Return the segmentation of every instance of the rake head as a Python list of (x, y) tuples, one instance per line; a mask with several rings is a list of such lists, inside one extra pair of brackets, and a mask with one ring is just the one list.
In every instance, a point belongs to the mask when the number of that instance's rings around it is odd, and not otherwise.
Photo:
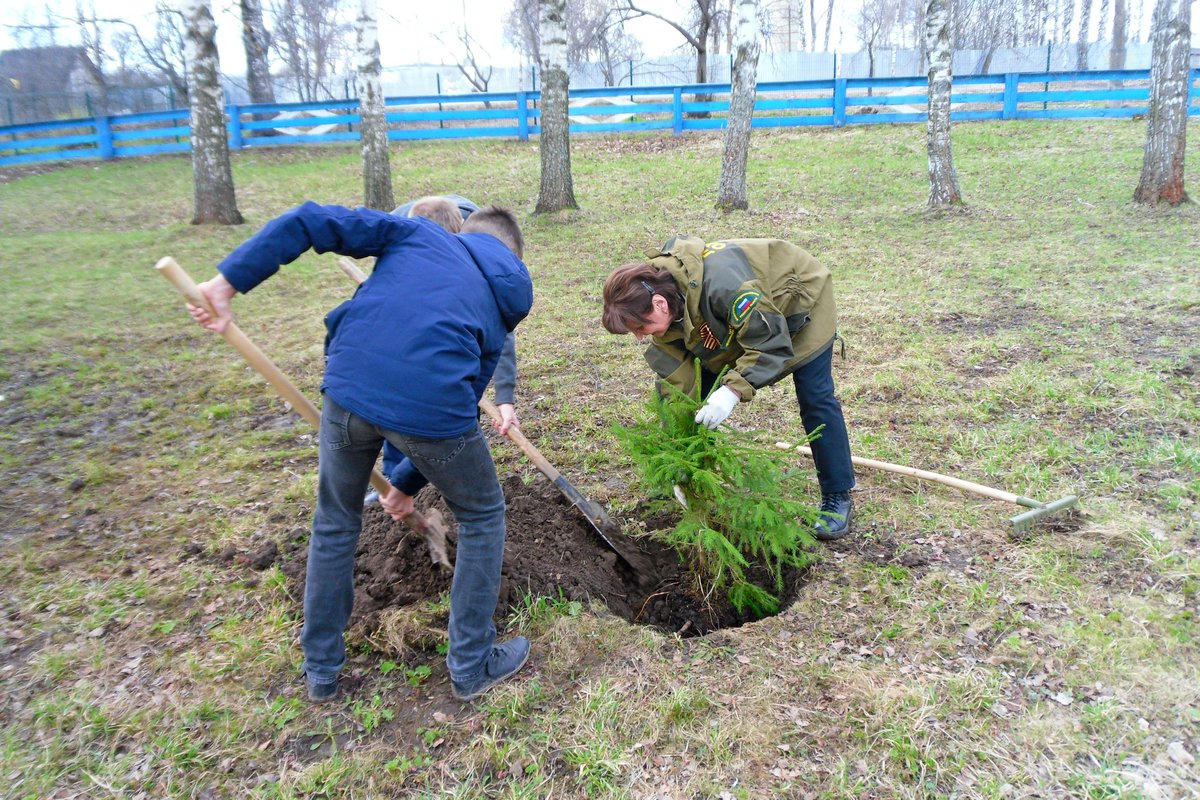
[(1010, 518), (1014, 533), (1020, 534), (1028, 532), (1036, 523), (1048, 516), (1058, 512), (1078, 505), (1078, 497), (1073, 495), (1069, 495), (1049, 503), (1044, 503), (1025, 497), (1018, 497), (1017, 502), (1021, 505), (1032, 509)]

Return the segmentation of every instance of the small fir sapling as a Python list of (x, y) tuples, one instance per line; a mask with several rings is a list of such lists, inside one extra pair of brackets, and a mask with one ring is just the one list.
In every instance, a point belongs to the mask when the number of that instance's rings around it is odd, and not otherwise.
[[(788, 454), (756, 444), (745, 434), (721, 428), (712, 431), (693, 421), (700, 402), (700, 364), (697, 360), (695, 388), (690, 395), (668, 385), (665, 398), (655, 392), (647, 404), (647, 417), (630, 427), (614, 426), (614, 431), (652, 495), (670, 497), (679, 488), (687, 507), (675, 528), (657, 535), (677, 550), (690, 567), (701, 598), (723, 589), (738, 612), (759, 617), (778, 612), (785, 568), (805, 566), (816, 558), (806, 550), (815, 543), (810, 530), (819, 517), (816, 507), (796, 499), (805, 492), (796, 470), (787, 462)], [(747, 572), (761, 565), (772, 584), (771, 591), (752, 582)]]

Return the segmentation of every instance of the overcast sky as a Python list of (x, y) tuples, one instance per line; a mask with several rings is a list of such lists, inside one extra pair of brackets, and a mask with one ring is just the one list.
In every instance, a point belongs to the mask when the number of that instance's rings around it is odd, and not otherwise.
[[(453, 46), (457, 30), (464, 24), (490, 58), (480, 57), (481, 62), (500, 66), (514, 66), (520, 63), (520, 55), (504, 41), (503, 22), (512, 0), (429, 0), (401, 3), (384, 0), (379, 3), (381, 56), (384, 67), (418, 63), (457, 63), (455, 52), (439, 41), (439, 37)], [(27, 18), (38, 23), (45, 21), (47, 6), (63, 17), (73, 16), (77, 0), (0, 0), (0, 51), (18, 46), (12, 35), (12, 27)], [(212, 0), (218, 28), (218, 48), (223, 73), (233, 75), (244, 74), (245, 65), (236, 0)], [(642, 41), (645, 55), (654, 56), (677, 51), (683, 43), (682, 36), (662, 21), (645, 18), (629, 23), (628, 31)], [(98, 17), (116, 17), (135, 22), (152, 34), (154, 0), (82, 0), (93, 4)], [(858, 50), (853, 21), (862, 0), (838, 0), (832, 33), (833, 49), (842, 52)], [(685, 0), (642, 0), (641, 5), (669, 17), (686, 18)], [(1143, 41), (1146, 37), (1154, 0), (1131, 0), (1131, 14), (1142, 19)], [(61, 44), (78, 44), (78, 32), (66, 21), (57, 41)], [(1193, 29), (1193, 41), (1200, 44), (1200, 23)], [(1093, 13), (1093, 27), (1098, 26), (1099, 9)], [(405, 8), (405, 17), (398, 16), (400, 7)]]
[[(418, 63), (456, 63), (456, 55), (438, 40), (439, 36), (452, 45), (456, 42), (455, 32), (465, 21), (470, 34), (491, 57), (490, 61), (497, 66), (514, 66), (520, 63), (520, 54), (503, 40), (503, 21), (511, 5), (510, 0), (431, 0), (399, 3), (384, 1), (379, 3), (381, 56), (384, 66)], [(75, 0), (0, 0), (0, 50), (18, 46), (11, 29), (27, 18), (39, 24), (45, 20), (47, 6), (63, 17), (74, 16)], [(245, 68), (236, 0), (212, 0), (218, 29), (218, 48), (223, 72), (241, 75)], [(651, 56), (673, 52), (683, 44), (682, 36), (660, 20), (643, 19), (630, 22), (628, 31), (642, 41), (645, 54)], [(152, 34), (154, 0), (92, 0), (97, 16), (126, 19)], [(860, 0), (840, 0), (832, 34), (839, 50), (856, 49), (849, 8), (858, 8)], [(640, 5), (668, 16), (685, 17), (680, 0), (642, 0)], [(77, 31), (66, 21), (58, 39), (58, 44), (75, 44), (79, 42)]]

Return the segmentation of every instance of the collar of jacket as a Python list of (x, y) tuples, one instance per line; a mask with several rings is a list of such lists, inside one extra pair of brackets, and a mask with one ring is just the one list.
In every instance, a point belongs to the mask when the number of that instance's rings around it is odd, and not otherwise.
[[(648, 251), (647, 255), (654, 266), (665, 269), (672, 275), (685, 299), (684, 319), (682, 323), (684, 346), (692, 351), (700, 340), (700, 329), (704, 321), (700, 308), (700, 302), (703, 291), (705, 241), (697, 237), (678, 235), (663, 245), (661, 249)], [(669, 333), (664, 339), (674, 338)]]

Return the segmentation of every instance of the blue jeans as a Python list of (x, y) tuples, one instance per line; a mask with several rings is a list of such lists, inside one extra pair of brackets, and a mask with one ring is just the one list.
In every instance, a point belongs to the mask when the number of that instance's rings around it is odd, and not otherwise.
[(803, 426), (809, 433), (824, 425), (819, 435), (810, 445), (821, 492), (825, 494), (848, 491), (856, 485), (847, 430), (841, 406), (836, 397), (832, 371), (833, 345), (811, 361), (796, 370), (792, 375)]
[(425, 477), (440, 491), (458, 524), (458, 539), (450, 601), (448, 665), (452, 679), (463, 682), (473, 678), (485, 665), (497, 637), (493, 617), (497, 605), (505, 536), (505, 501), (485, 438), (479, 428), (452, 439), (429, 439), (382, 429), (349, 412), (325, 395), (320, 427), (318, 499), (309, 546), (301, 644), (305, 655), (304, 670), (310, 683), (333, 682), (346, 662), (344, 632), (353, 607), (353, 569), (363, 512), (362, 498), (383, 442), (388, 440), (408, 456)]
[[(810, 443), (821, 494), (850, 491), (856, 484), (847, 430), (841, 406), (836, 398), (832, 370), (833, 345), (806, 364), (796, 369), (792, 374), (803, 427), (809, 433), (824, 425), (817, 439)], [(702, 397), (706, 397), (713, 387), (717, 376), (704, 368), (701, 374)]]

